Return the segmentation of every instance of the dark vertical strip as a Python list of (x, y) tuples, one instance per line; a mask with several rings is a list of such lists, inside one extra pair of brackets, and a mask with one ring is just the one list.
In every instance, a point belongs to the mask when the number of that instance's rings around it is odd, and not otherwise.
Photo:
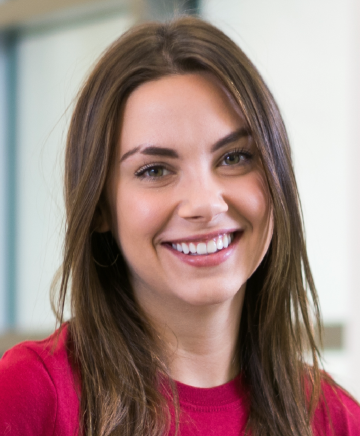
[(11, 31), (4, 35), (6, 63), (6, 136), (7, 158), (7, 184), (6, 188), (7, 196), (6, 202), (7, 206), (6, 233), (6, 248), (7, 300), (6, 323), (9, 329), (15, 328), (16, 324), (16, 232), (17, 216), (16, 212), (17, 186), (16, 162), (17, 138), (16, 132), (17, 116), (17, 32)]
[(143, 14), (144, 14), (143, 19), (147, 20), (166, 21), (171, 20), (174, 16), (178, 16), (179, 12), (181, 14), (200, 15), (200, 0), (145, 0)]
[(189, 14), (194, 15), (200, 15), (200, 0), (186, 0), (184, 6), (184, 11)]

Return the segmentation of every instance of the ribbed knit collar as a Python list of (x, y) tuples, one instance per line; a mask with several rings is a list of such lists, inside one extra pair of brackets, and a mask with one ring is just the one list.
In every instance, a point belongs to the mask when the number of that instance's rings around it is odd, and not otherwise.
[(218, 407), (228, 405), (235, 402), (238, 402), (245, 399), (246, 393), (241, 381), (241, 377), (240, 375), (227, 383), (222, 385), (210, 388), (202, 388), (186, 385), (180, 382), (176, 381), (176, 385), (178, 390), (180, 404), (187, 405), (213, 407)]

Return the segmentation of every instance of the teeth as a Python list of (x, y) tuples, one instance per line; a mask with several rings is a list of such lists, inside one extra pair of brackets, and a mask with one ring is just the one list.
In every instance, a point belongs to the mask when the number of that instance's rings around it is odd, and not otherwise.
[(189, 246), (190, 252), (193, 254), (197, 253), (197, 251), (196, 247), (194, 243), (190, 243)]
[(226, 248), (228, 247), (229, 243), (227, 235), (223, 235), (222, 239), (223, 243), (223, 247)]
[(206, 243), (198, 243), (197, 246), (197, 254), (201, 255), (203, 254), (207, 254), (207, 252)]
[(189, 249), (188, 245), (186, 243), (182, 243), (181, 245), (182, 247), (182, 251), (186, 254), (188, 254), (190, 250)]
[(215, 253), (217, 250), (217, 246), (215, 241), (213, 240), (212, 240), (208, 242), (206, 246), (207, 250), (207, 253)]
[(181, 243), (172, 244), (173, 249), (174, 249), (185, 254), (193, 254), (202, 255), (214, 253), (218, 251), (228, 247), (234, 239), (233, 233), (227, 234), (220, 236), (216, 239), (211, 240), (207, 242), (193, 243), (186, 244), (185, 242)]

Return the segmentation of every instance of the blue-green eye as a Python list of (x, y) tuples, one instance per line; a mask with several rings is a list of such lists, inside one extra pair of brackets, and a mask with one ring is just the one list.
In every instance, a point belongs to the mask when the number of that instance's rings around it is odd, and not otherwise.
[(233, 150), (225, 155), (222, 159), (222, 165), (227, 166), (231, 166), (240, 164), (245, 163), (251, 160), (253, 156), (249, 151), (245, 150)]
[(233, 165), (239, 163), (241, 158), (239, 154), (231, 154), (226, 156), (225, 155), (224, 162), (227, 165)]
[(147, 166), (140, 168), (135, 174), (136, 177), (143, 178), (147, 178), (154, 179), (163, 177), (171, 173), (170, 172), (170, 171), (165, 168), (164, 166), (158, 165), (147, 165)]
[(148, 169), (144, 174), (150, 177), (154, 177), (155, 178), (163, 176), (165, 171), (164, 168), (160, 167), (155, 167)]

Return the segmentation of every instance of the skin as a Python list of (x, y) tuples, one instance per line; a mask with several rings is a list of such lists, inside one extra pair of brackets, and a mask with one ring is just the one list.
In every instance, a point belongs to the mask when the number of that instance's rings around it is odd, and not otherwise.
[[(247, 280), (259, 265), (270, 244), (273, 226), (270, 200), (256, 146), (251, 136), (243, 114), (217, 80), (208, 73), (169, 76), (141, 85), (129, 96), (123, 111), (116, 158), (107, 187), (107, 208), (102, 211), (101, 231), (111, 230), (129, 266), (135, 297), (153, 324), (166, 348), (171, 372), (174, 379), (193, 386), (206, 387), (221, 385), (236, 376), (239, 371), (234, 356)], [(213, 232), (225, 233), (230, 230), (237, 230), (239, 235), (225, 260), (215, 265), (201, 266), (190, 265), (182, 260), (167, 243), (196, 236), (200, 239)], [(143, 154), (144, 150), (150, 146), (171, 149), (178, 157)], [(243, 136), (227, 142), (214, 151), (214, 146), (218, 141), (240, 130)]]

